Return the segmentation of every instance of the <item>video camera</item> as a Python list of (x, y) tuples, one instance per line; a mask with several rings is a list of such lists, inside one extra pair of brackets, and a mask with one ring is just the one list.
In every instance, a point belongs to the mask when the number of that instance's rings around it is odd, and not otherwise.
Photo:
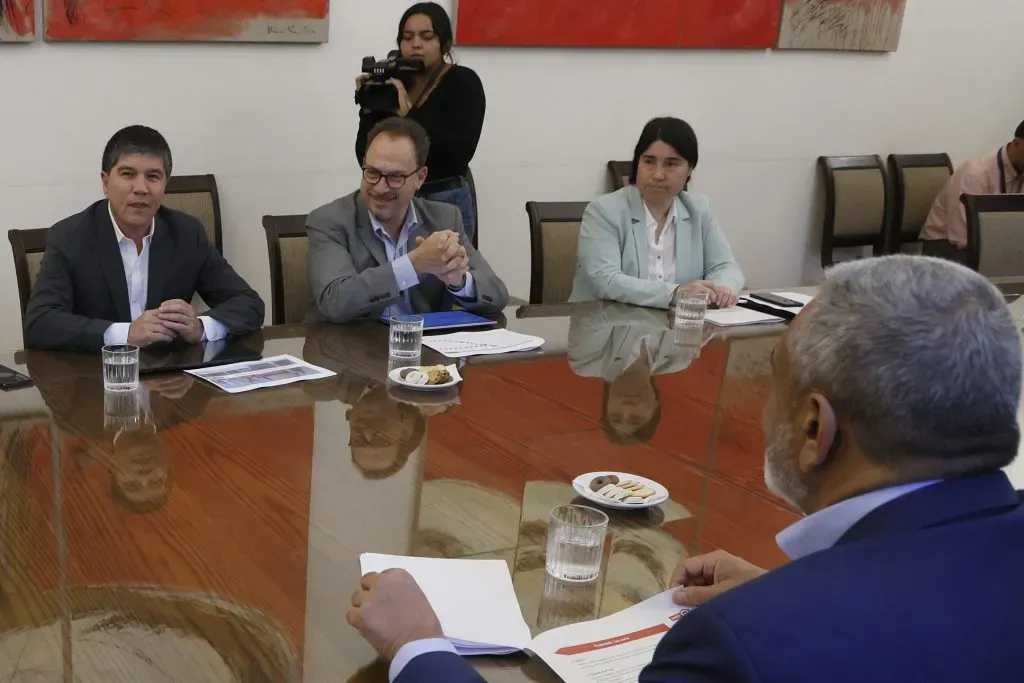
[(426, 69), (422, 60), (402, 58), (399, 50), (391, 50), (383, 61), (378, 61), (372, 56), (365, 57), (362, 62), (362, 73), (368, 74), (369, 78), (356, 93), (355, 100), (358, 105), (370, 111), (396, 111), (398, 107), (398, 94), (394, 86), (386, 81), (396, 78), (408, 86), (408, 81), (413, 74), (420, 73)]

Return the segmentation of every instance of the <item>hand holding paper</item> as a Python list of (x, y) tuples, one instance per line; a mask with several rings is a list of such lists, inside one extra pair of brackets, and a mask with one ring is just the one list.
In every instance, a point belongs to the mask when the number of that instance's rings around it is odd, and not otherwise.
[(434, 611), (420, 587), (409, 573), (400, 569), (391, 569), (381, 573), (371, 572), (362, 577), (361, 586), (352, 597), (352, 607), (346, 615), (347, 620), (377, 651), (383, 657), (391, 661), (404, 645), (418, 640), (443, 637), (441, 625)]

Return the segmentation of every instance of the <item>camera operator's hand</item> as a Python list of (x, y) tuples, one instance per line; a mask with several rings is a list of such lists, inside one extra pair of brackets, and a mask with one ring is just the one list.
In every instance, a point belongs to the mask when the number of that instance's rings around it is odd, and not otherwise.
[(401, 116), (406, 116), (411, 109), (412, 105), (407, 91), (404, 85), (400, 80), (392, 78), (388, 82), (393, 85), (396, 89), (398, 97), (398, 108), (396, 113)]
[(460, 254), (463, 250), (459, 242), (459, 233), (447, 230), (443, 230), (434, 233), (425, 239), (421, 237), (416, 237), (416, 248), (409, 253), (410, 260), (418, 274), (432, 274), (442, 279), (448, 272), (448, 264)]
[(355, 89), (357, 93), (369, 79), (371, 75), (363, 73), (357, 76), (355, 80), (356, 85)]

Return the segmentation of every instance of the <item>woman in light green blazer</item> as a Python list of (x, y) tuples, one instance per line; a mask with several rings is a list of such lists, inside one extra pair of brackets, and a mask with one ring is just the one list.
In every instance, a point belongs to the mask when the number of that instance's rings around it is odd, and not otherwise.
[(608, 300), (656, 308), (670, 308), (678, 296), (707, 296), (710, 305), (721, 307), (734, 305), (746, 281), (718, 224), (706, 196), (685, 191), (698, 157), (697, 140), (692, 128), (679, 118), (654, 118), (645, 126), (635, 150), (629, 186), (591, 201), (585, 211), (579, 238), (576, 271), (570, 301)]

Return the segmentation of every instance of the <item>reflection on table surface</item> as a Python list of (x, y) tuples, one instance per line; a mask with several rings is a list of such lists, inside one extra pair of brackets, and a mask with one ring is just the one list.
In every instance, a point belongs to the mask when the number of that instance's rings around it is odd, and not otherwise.
[[(273, 681), (386, 680), (387, 671), (343, 617), (358, 582), (360, 552), (506, 559), (527, 621), (535, 632), (617, 611), (665, 589), (678, 557), (723, 548), (769, 567), (785, 562), (773, 537), (798, 516), (763, 488), (760, 412), (770, 387), (768, 358), (781, 326), (688, 334), (671, 329), (667, 313), (612, 304), (508, 309), (507, 327), (546, 338), (544, 350), (522, 355), (473, 359), (460, 368), (465, 383), (443, 394), (414, 394), (387, 385), (387, 327), (377, 324), (270, 327), (248, 341), (267, 354), (290, 353), (337, 372), (333, 378), (230, 396), (182, 375), (155, 377), (138, 399), (138, 410), (104, 402), (98, 357), (21, 351), (0, 361), (29, 371), (37, 387), (0, 395), (0, 550), (3, 568), (0, 637), (0, 680), (168, 681)], [(651, 510), (609, 514), (612, 539), (599, 582), (570, 590), (549, 584), (543, 567), (549, 509), (577, 498), (569, 483), (578, 473), (614, 469), (648, 476), (669, 488), (671, 501)], [(473, 660), (491, 680), (553, 680), (543, 665), (518, 656)]]

